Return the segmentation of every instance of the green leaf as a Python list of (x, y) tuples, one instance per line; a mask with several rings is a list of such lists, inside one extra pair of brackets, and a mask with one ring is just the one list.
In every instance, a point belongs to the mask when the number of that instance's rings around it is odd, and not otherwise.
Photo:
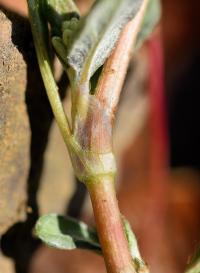
[(141, 256), (139, 250), (136, 237), (132, 230), (130, 225), (126, 218), (123, 216), (122, 215), (123, 226), (124, 224), (124, 229), (129, 246), (130, 252), (134, 263), (137, 270), (137, 272), (148, 272), (147, 266), (146, 265), (144, 261), (143, 261)]
[(39, 64), (41, 63), (41, 59), (45, 59), (49, 64), (50, 62), (50, 56), (49, 51), (50, 53), (49, 47), (50, 49), (49, 42), (49, 38), (48, 25), (45, 19), (42, 15), (42, 10), (41, 1), (39, 0), (27, 0), (29, 11), (29, 17), (31, 24), (33, 36), (37, 54)]
[[(88, 227), (85, 223), (76, 220), (70, 217), (66, 217), (60, 216), (56, 214), (51, 214), (40, 217), (36, 224), (35, 229), (35, 235), (41, 239), (44, 243), (51, 247), (68, 250), (79, 248), (91, 250), (102, 255), (101, 248), (96, 230)], [(129, 245), (131, 255), (136, 268), (138, 269), (138, 272), (148, 272), (141, 270), (146, 270), (146, 266), (141, 257), (138, 247), (136, 238), (132, 231), (130, 225), (126, 219), (122, 215), (122, 220), (124, 225), (124, 229)]]
[(159, 21), (161, 16), (161, 5), (160, 0), (149, 0), (149, 2), (147, 6), (141, 29), (137, 37), (136, 46), (137, 49), (142, 46), (143, 42), (147, 39), (149, 38), (155, 27)]
[(68, 56), (66, 61), (75, 73), (75, 82), (88, 82), (92, 76), (97, 70), (101, 66), (103, 65), (106, 59), (110, 54), (113, 49), (121, 31), (127, 22), (133, 18), (137, 13), (143, 1), (141, 0), (111, 0), (97, 0), (88, 14), (88, 15), (81, 20), (79, 26), (79, 30), (74, 34), (73, 39), (72, 45), (68, 49)]
[(192, 260), (186, 271), (186, 273), (200, 273), (200, 249), (199, 249)]
[(131, 256), (135, 258), (142, 259), (139, 251), (136, 237), (133, 232), (129, 223), (124, 216), (122, 216), (122, 220), (124, 225), (124, 228), (128, 242), (129, 242), (129, 247), (131, 254)]
[[(95, 229), (89, 228), (85, 223), (76, 220), (70, 217), (66, 217), (60, 216), (56, 214), (51, 214), (40, 217), (36, 224), (34, 232), (36, 236), (42, 240), (46, 244), (51, 247), (52, 247), (64, 250), (70, 250), (78, 248), (90, 250), (102, 255), (101, 247), (99, 242), (97, 233)], [(129, 222), (122, 215), (123, 226), (124, 224), (124, 229), (128, 242), (130, 250), (134, 265), (138, 273), (146, 272), (147, 273), (149, 272), (147, 267), (140, 255), (138, 247), (136, 238), (131, 229)]]
[(88, 227), (85, 223), (77, 221), (69, 217), (65, 217), (59, 216), (55, 214), (51, 214), (40, 217), (37, 222), (35, 228), (35, 232), (36, 236), (40, 238), (44, 243), (51, 247), (55, 247), (56, 248), (69, 250), (77, 248), (81, 248), (88, 249), (92, 250), (96, 252), (100, 252), (101, 250), (96, 231)]
[(43, 10), (43, 12), (44, 16), (51, 26), (51, 34), (54, 35), (61, 36), (62, 32), (62, 24), (64, 21), (71, 20), (71, 18), (79, 18), (79, 13), (78, 9), (75, 4), (72, 0), (42, 0)]

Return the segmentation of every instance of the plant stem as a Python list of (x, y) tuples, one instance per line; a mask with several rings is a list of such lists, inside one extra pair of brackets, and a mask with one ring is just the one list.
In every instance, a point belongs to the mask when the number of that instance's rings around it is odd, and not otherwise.
[[(110, 148), (112, 153), (112, 147), (109, 146), (110, 140), (110, 136), (108, 128), (112, 129), (112, 122), (114, 115), (114, 111), (117, 105), (122, 87), (134, 46), (135, 41), (149, 0), (144, 0), (140, 10), (135, 19), (128, 23), (123, 31), (115, 48), (105, 64), (95, 92), (95, 95), (102, 107), (108, 115), (110, 122), (107, 123), (106, 128), (102, 129), (101, 124), (105, 124), (101, 120), (102, 115), (98, 113), (97, 108), (90, 117), (90, 123), (85, 125), (88, 141), (88, 132), (93, 132), (94, 127), (96, 134), (92, 133), (90, 135), (90, 147), (94, 151), (101, 153), (108, 152)], [(104, 176), (102, 175), (92, 181), (92, 183), (86, 183), (91, 199), (99, 238), (101, 245), (108, 273), (136, 273), (133, 263), (125, 234), (122, 223), (115, 190), (114, 181), (114, 176)], [(95, 113), (98, 117), (94, 118)], [(94, 136), (96, 137), (94, 142)]]
[(128, 23), (122, 32), (115, 48), (105, 64), (95, 93), (96, 97), (103, 103), (112, 114), (116, 107), (118, 103), (119, 98), (123, 85), (124, 80), (126, 75), (130, 59), (132, 56), (135, 42), (143, 20), (144, 16), (149, 0), (144, 0), (142, 5), (137, 15), (133, 20)]
[(35, 46), (39, 65), (41, 73), (46, 90), (49, 101), (56, 120), (62, 135), (67, 145), (68, 144), (68, 140), (71, 134), (70, 126), (61, 101), (58, 90), (58, 87), (54, 79), (51, 62), (49, 54), (49, 46), (47, 42), (48, 38), (48, 27), (46, 22), (44, 22), (41, 16), (41, 8), (36, 0), (28, 0), (27, 3), (28, 3), (29, 15), (33, 36)]
[(125, 236), (117, 201), (114, 184), (114, 178), (111, 176), (106, 176), (96, 179), (98, 180), (88, 184), (88, 190), (91, 198), (95, 219), (98, 233), (108, 273), (135, 273), (135, 271), (132, 263), (132, 259), (129, 251), (128, 244)]
[(49, 58), (48, 53), (48, 26), (42, 21), (39, 1), (33, 0), (28, 0), (30, 17), (37, 54), (41, 72), (52, 109), (64, 139), (68, 147), (73, 162), (76, 175), (80, 177), (86, 184), (88, 188), (92, 202), (99, 237), (108, 273), (136, 273), (132, 259), (122, 222), (120, 212), (118, 206), (114, 184), (115, 163), (113, 159), (112, 148), (112, 123), (114, 115), (114, 111), (117, 105), (120, 94), (134, 46), (135, 41), (149, 0), (144, 0), (138, 15), (126, 26), (120, 37), (115, 49), (105, 64), (104, 69), (97, 86), (95, 94), (89, 96), (85, 103), (84, 99), (77, 93), (77, 100), (72, 98), (72, 124), (76, 116), (78, 121), (76, 126), (71, 127), (66, 116), (60, 100), (56, 84), (54, 80)]
[(41, 55), (38, 59), (40, 63), (40, 69), (41, 73), (44, 83), (49, 101), (51, 105), (51, 107), (60, 130), (64, 140), (67, 145), (71, 134), (70, 127), (69, 123), (63, 108), (60, 96), (59, 96), (57, 84), (56, 84), (51, 70), (48, 61), (44, 59), (43, 60)]

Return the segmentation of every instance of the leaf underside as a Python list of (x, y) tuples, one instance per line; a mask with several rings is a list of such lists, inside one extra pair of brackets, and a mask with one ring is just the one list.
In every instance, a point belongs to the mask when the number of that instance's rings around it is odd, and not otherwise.
[(81, 20), (79, 25), (79, 29), (73, 38), (73, 42), (68, 51), (67, 63), (68, 63), (75, 73), (76, 81), (89, 81), (93, 74), (96, 72), (99, 67), (103, 65), (106, 59), (110, 54), (113, 49), (121, 31), (128, 21), (134, 18), (142, 4), (143, 0), (117, 0), (113, 1), (109, 0), (97, 0), (90, 11), (88, 15)]

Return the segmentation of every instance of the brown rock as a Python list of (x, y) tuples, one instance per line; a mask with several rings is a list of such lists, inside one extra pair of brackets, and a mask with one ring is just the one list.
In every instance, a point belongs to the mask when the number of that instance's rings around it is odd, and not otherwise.
[(26, 65), (20, 52), (13, 42), (13, 26), (10, 20), (0, 11), (0, 23), (1, 27), (0, 36), (0, 234), (4, 233), (9, 227), (17, 221), (24, 219), (25, 212), (26, 190), (26, 183), (29, 167), (29, 152), (30, 132), (27, 112), (26, 111), (25, 97), (26, 85)]

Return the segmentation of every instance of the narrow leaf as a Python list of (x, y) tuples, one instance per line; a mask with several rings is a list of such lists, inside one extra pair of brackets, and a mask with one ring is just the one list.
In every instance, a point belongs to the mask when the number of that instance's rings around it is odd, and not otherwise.
[(160, 0), (149, 0), (149, 2), (147, 6), (141, 29), (138, 35), (136, 43), (136, 47), (137, 49), (142, 46), (143, 42), (147, 39), (149, 38), (155, 27), (159, 21), (161, 16), (161, 5)]
[(147, 267), (144, 261), (143, 261), (141, 256), (139, 250), (136, 237), (132, 230), (130, 225), (126, 218), (123, 216), (122, 215), (122, 219), (126, 236), (128, 242), (131, 255), (134, 263), (137, 270), (137, 272), (149, 272)]
[(68, 52), (67, 62), (75, 73), (75, 80), (80, 82), (84, 82), (89, 81), (92, 75), (96, 72), (99, 67), (103, 65), (106, 59), (110, 54), (118, 38), (121, 31), (127, 22), (133, 18), (137, 13), (143, 1), (141, 0), (117, 0), (113, 1), (109, 0), (97, 0), (87, 16), (81, 20), (79, 29), (73, 38), (73, 42)]

